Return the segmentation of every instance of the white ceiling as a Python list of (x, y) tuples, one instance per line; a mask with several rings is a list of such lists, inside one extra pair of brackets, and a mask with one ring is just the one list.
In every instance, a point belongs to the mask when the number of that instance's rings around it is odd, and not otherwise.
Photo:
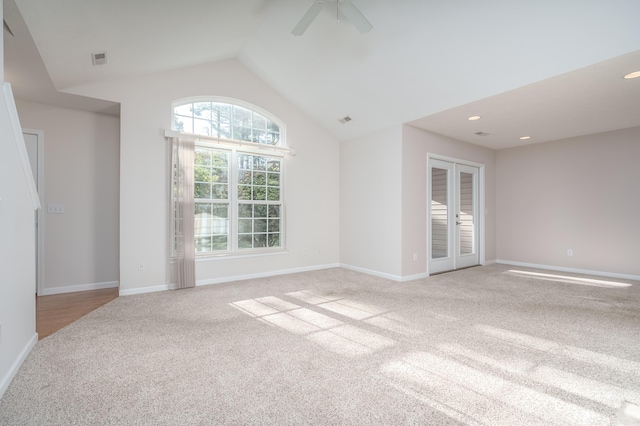
[[(311, 5), (312, 0), (13, 0), (4, 3), (16, 2), (50, 78), (57, 90), (67, 90), (96, 81), (159, 71), (235, 57), (338, 138), (346, 141), (402, 122), (491, 148), (501, 148), (523, 144), (518, 137), (530, 133), (532, 143), (640, 125), (640, 80), (622, 80), (622, 75), (640, 69), (640, 3), (636, 0), (402, 0), (352, 0), (373, 25), (373, 30), (361, 36), (342, 15), (336, 23), (336, 2), (328, 0), (324, 10), (300, 38), (289, 33)], [(109, 64), (93, 68), (90, 53), (107, 51)], [(24, 49), (13, 56), (6, 53), (8, 81), (14, 57), (29, 53)], [(476, 114), (484, 117), (476, 122), (466, 122), (466, 116)], [(354, 120), (344, 125), (338, 120), (348, 114)], [(475, 135), (478, 130), (491, 134), (482, 138)]]

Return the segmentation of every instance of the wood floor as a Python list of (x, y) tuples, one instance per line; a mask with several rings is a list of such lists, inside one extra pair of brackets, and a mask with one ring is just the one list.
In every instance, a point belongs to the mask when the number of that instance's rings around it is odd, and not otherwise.
[(92, 311), (118, 297), (118, 288), (110, 288), (97, 290), (36, 297), (36, 330), (40, 340), (48, 336)]

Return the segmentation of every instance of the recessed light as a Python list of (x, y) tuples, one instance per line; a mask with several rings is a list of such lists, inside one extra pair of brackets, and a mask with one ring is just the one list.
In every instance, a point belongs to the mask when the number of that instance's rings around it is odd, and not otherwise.
[(624, 79), (631, 79), (640, 77), (640, 71), (634, 71), (636, 72), (632, 72), (624, 76)]
[(531, 138), (531, 136), (524, 136), (520, 137), (520, 140), (527, 140)]
[(468, 120), (471, 121), (479, 120), (481, 117), (477, 115), (473, 116), (468, 117)]

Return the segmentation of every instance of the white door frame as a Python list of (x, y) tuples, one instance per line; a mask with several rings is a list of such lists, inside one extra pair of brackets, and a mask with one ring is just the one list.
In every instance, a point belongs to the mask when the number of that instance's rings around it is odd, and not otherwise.
[(465, 165), (479, 168), (479, 179), (478, 202), (479, 207), (478, 240), (478, 245), (479, 265), (485, 265), (485, 217), (486, 213), (485, 206), (485, 166), (484, 164), (431, 153), (427, 153), (426, 181), (427, 193), (427, 227), (426, 244), (427, 248), (426, 265), (426, 269), (427, 275), (431, 275), (430, 269), (431, 255), (431, 246), (430, 242), (431, 230), (431, 191), (429, 166), (432, 159), (435, 160), (446, 161), (451, 163)]
[(44, 248), (45, 222), (44, 171), (44, 132), (41, 130), (22, 128), (22, 134), (29, 134), (37, 136), (38, 144), (38, 180), (37, 184), (40, 203), (41, 208), (37, 212), (38, 223), (37, 234), (37, 263), (36, 267), (37, 281), (37, 295), (42, 295), (44, 287)]

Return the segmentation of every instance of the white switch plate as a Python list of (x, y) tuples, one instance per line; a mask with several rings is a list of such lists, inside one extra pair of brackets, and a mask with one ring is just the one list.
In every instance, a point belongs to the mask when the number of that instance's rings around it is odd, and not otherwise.
[(63, 214), (64, 212), (64, 204), (48, 204), (48, 206), (47, 213), (52, 214)]

